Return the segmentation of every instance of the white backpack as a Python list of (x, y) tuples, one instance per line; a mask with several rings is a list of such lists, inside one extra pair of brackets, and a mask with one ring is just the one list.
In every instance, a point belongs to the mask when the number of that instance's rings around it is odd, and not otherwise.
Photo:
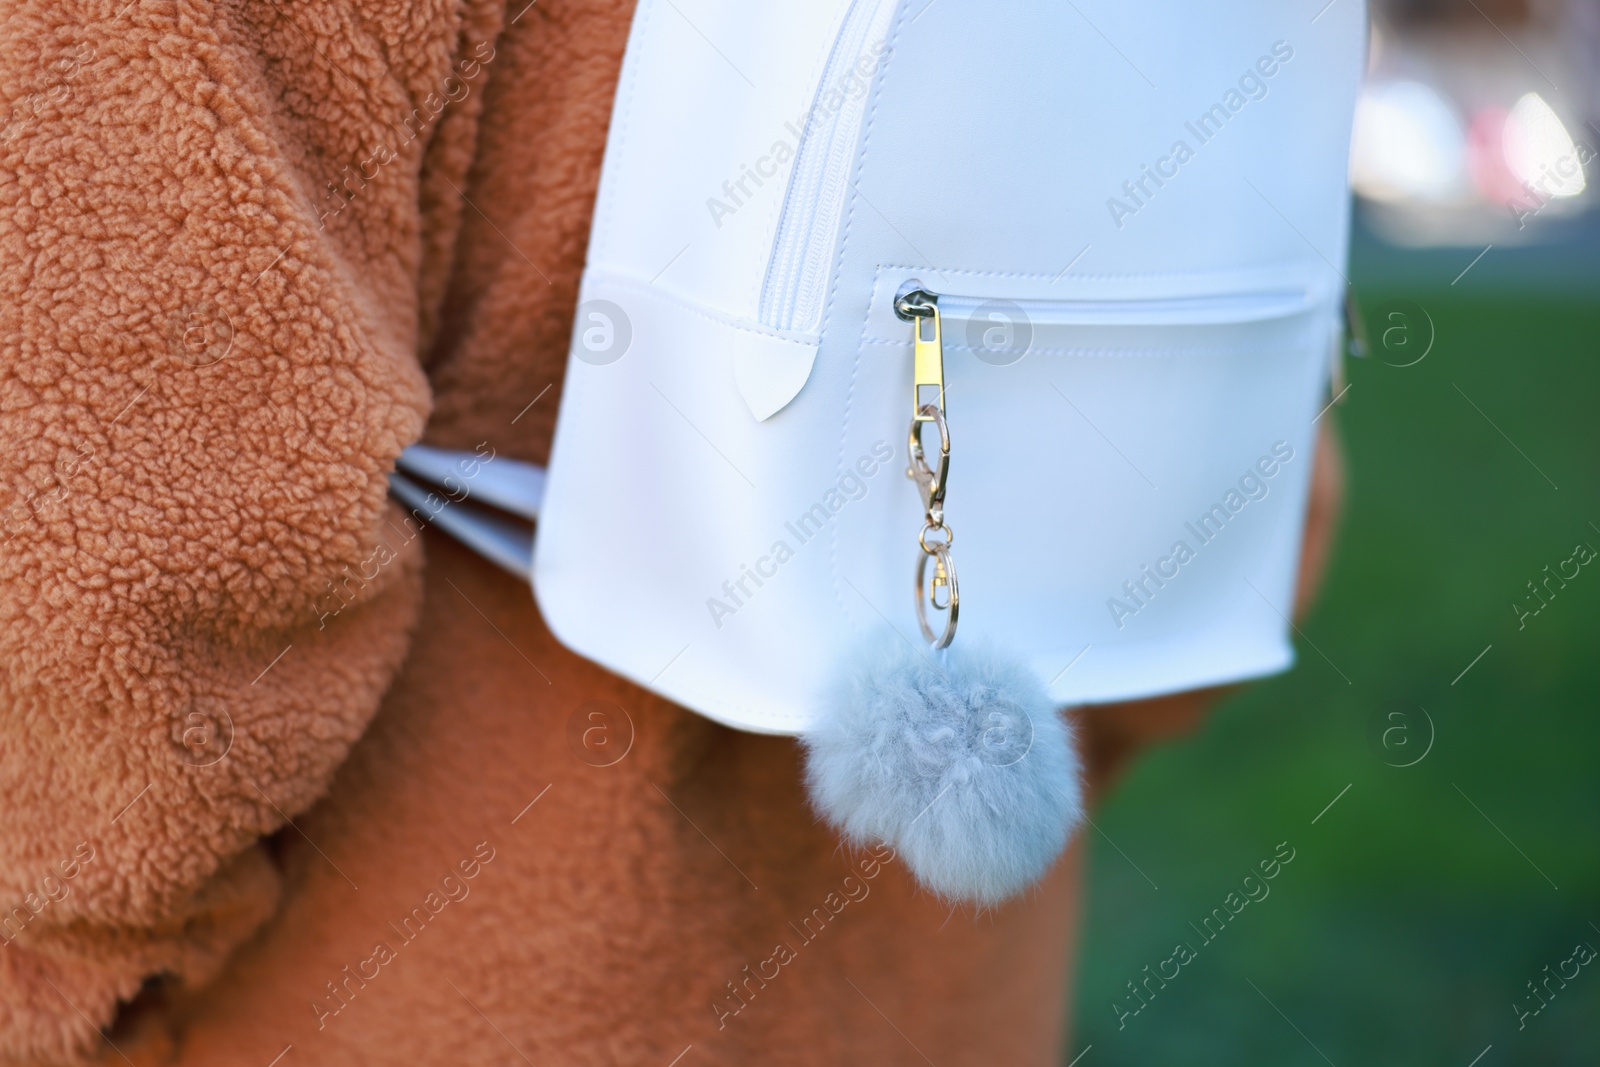
[[(1122, 700), (1239, 680), (1283, 669), (1315, 430), (1340, 337), (1348, 220), (1347, 142), (1366, 43), (1364, 7), (1237, 0), (1208, 5), (1039, 4), (1012, 0), (819, 0), (799, 5), (639, 0), (617, 94), (532, 565), (532, 584), (548, 626), (568, 647), (651, 690), (736, 729), (806, 736), (817, 803), (852, 837), (883, 836), (915, 852), (907, 821), (934, 835), (918, 874), (948, 894), (995, 901), (1027, 883), (1057, 852), (1078, 809), (1073, 759), (1035, 710), (995, 712), (987, 703), (1030, 708)], [(951, 854), (1041, 800), (1007, 793), (1022, 767), (1054, 761), (1034, 787), (1054, 796), (1024, 855)], [(829, 720), (844, 698), (875, 708), (848, 730)], [(831, 785), (831, 765), (852, 751), (869, 760)], [(954, 788), (950, 819), (915, 807)], [(927, 720), (927, 708), (951, 695), (968, 712)], [(930, 756), (952, 728), (971, 743)], [(953, 666), (941, 644), (981, 659)], [(873, 677), (921, 692), (879, 691)]]

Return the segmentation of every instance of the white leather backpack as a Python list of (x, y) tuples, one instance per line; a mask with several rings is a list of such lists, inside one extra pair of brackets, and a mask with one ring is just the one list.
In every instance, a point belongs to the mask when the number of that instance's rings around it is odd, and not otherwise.
[[(1232, 0), (1216, 4), (935, 0), (819, 0), (797, 5), (639, 0), (617, 93), (547, 483), (510, 492), (527, 514), (543, 489), (531, 579), (544, 619), (570, 649), (731, 728), (808, 737), (814, 797), (848, 835), (890, 837), (933, 889), (990, 902), (1016, 890), (1049, 864), (1077, 813), (1075, 770), (1053, 707), (1134, 698), (1248, 678), (1283, 669), (1315, 427), (1341, 337), (1348, 216), (1346, 151), (1367, 33), (1363, 5)], [(1013, 850), (959, 840), (1010, 833), (1029, 839)], [(833, 721), (842, 700), (862, 706), (847, 728)]]

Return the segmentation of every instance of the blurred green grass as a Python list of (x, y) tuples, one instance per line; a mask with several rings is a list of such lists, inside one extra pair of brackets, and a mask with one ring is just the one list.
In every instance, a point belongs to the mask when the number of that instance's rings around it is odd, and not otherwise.
[[(1320, 601), (1302, 627), (1297, 666), (1226, 701), (1194, 735), (1149, 753), (1113, 791), (1090, 832), (1090, 884), (1068, 1060), (1092, 1044), (1080, 1067), (1234, 1064), (1469, 1064), (1491, 1044), (1479, 1067), (1600, 1063), (1600, 961), (1590, 964), (1520, 1029), (1512, 1003), (1533, 1004), (1526, 982), (1543, 978), (1584, 941), (1600, 948), (1600, 648), (1600, 566), (1588, 566), (1521, 630), (1510, 604), (1584, 540), (1600, 550), (1600, 343), (1599, 279), (1563, 285), (1560, 265), (1539, 275), (1556, 283), (1517, 284), (1518, 265), (1534, 254), (1492, 256), (1454, 287), (1445, 260), (1368, 248), (1351, 270), (1376, 345), (1390, 302), (1410, 299), (1428, 311), (1438, 336), (1426, 360), (1401, 369), (1376, 358), (1350, 362), (1351, 391), (1336, 412), (1350, 461), (1350, 494), (1338, 546)], [(1296, 848), (1296, 859), (1208, 945), (1191, 930), (1282, 840)], [(1200, 954), (1120, 1029), (1113, 1003), (1134, 1004), (1126, 985), (1169, 956), (1179, 940)], [(1389, 711), (1410, 711), (1415, 745), (1388, 751), (1374, 741)], [(1405, 768), (1427, 737), (1416, 707), (1431, 715), (1436, 740), (1424, 760)]]

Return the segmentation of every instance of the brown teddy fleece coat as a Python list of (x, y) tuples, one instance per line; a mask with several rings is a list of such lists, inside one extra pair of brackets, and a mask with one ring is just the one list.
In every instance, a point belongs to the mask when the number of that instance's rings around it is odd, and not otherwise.
[[(615, 81), (632, 10), (627, 0), (216, 0), (5, 0), (0, 6), (0, 922), (0, 1064), (319, 1064), (1051, 1063), (1061, 1049), (1080, 870), (1077, 847), (1029, 897), (977, 917), (919, 894), (890, 852), (847, 854), (805, 807), (793, 741), (732, 733), (629, 686), (557, 646), (524, 588), (433, 532), (420, 535), (384, 494), (395, 455), (415, 439), (544, 461)], [(1082, 714), (1079, 730), (1095, 783), (1147, 738), (1185, 726), (1204, 700), (1192, 695)], [(609, 699), (632, 718), (610, 722), (627, 755), (601, 768), (575, 758), (568, 730), (580, 705)], [(1321, 448), (1305, 574), (1318, 570), (1337, 485), (1332, 451)]]

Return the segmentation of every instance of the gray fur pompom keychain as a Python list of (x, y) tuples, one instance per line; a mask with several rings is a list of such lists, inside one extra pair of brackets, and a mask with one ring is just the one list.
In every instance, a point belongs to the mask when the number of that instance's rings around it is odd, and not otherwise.
[[(812, 803), (847, 840), (890, 842), (924, 886), (945, 898), (992, 906), (1024, 890), (1049, 869), (1083, 816), (1079, 768), (1068, 728), (1038, 677), (1018, 659), (990, 646), (952, 648), (959, 611), (959, 589), (943, 512), (951, 442), (944, 410), (942, 348), (937, 297), (916, 289), (896, 300), (896, 312), (915, 324), (914, 403), (908, 474), (918, 482), (926, 512), (916, 573), (918, 619), (929, 648), (917, 647), (894, 632), (864, 646), (844, 665), (816, 722), (802, 739), (807, 755), (807, 784)], [(931, 422), (941, 438), (937, 468), (928, 464), (920, 433)], [(944, 628), (937, 635), (928, 624), (928, 606), (944, 615)]]

